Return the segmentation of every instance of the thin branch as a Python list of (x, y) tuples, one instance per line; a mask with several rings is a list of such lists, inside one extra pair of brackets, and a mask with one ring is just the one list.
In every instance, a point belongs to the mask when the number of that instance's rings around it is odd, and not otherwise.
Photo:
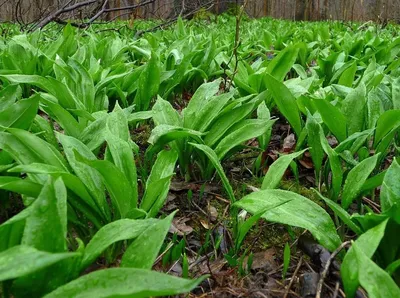
[(297, 274), (302, 264), (303, 257), (301, 257), (298, 264), (297, 264), (296, 268), (294, 272), (287, 288), (283, 297), (283, 298), (287, 298), (287, 297), (289, 294), (294, 281), (296, 276), (297, 276)]
[(91, 24), (103, 14), (105, 13), (118, 11), (127, 10), (133, 10), (137, 8), (142, 7), (144, 6), (152, 3), (156, 1), (154, 0), (150, 0), (134, 5), (127, 6), (123, 7), (107, 8), (106, 7), (107, 3), (108, 5), (108, 0), (105, 0), (104, 5), (103, 3), (102, 9), (97, 12), (96, 15), (91, 18), (88, 22), (88, 24)]
[[(135, 38), (137, 38), (141, 36), (146, 33), (152, 32), (165, 27), (172, 24), (177, 20), (179, 16), (171, 19), (166, 22), (165, 22), (150, 29), (146, 30), (139, 31), (135, 34)], [(214, 0), (208, 2), (202, 6), (197, 8), (197, 9), (190, 12), (184, 15), (182, 18), (187, 18), (195, 14), (202, 9), (210, 10), (214, 5)], [(206, 8), (205, 7), (210, 4), (211, 5)]]
[(98, 0), (88, 0), (83, 2), (79, 2), (73, 5), (69, 6), (67, 6), (68, 4), (72, 2), (73, 1), (70, 1), (65, 5), (64, 6), (48, 16), (41, 21), (35, 26), (34, 26), (32, 30), (34, 30), (42, 28), (51, 22), (57, 19), (61, 14), (75, 10), (85, 6), (87, 6), (96, 2)]
[(343, 249), (351, 244), (351, 241), (348, 241), (344, 242), (332, 253), (325, 266), (324, 269), (321, 274), (321, 277), (318, 283), (317, 290), (316, 298), (321, 298), (321, 294), (324, 282), (325, 279), (329, 271), (330, 264), (331, 264), (334, 259), (340, 252)]

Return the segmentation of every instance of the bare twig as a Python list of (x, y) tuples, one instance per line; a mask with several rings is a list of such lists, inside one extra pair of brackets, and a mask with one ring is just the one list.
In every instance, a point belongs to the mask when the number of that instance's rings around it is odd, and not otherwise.
[(332, 253), (325, 266), (324, 269), (321, 274), (321, 277), (318, 283), (317, 289), (316, 298), (321, 298), (321, 294), (324, 283), (324, 281), (329, 271), (330, 264), (331, 264), (334, 259), (340, 252), (343, 249), (351, 244), (351, 241), (348, 241), (344, 242)]
[[(179, 16), (177, 16), (165, 22), (150, 29), (146, 30), (138, 31), (135, 35), (136, 39), (137, 38), (143, 35), (143, 34), (152, 32), (166, 27), (176, 22)], [(190, 12), (181, 17), (183, 18), (187, 18), (195, 14), (202, 9), (210, 10), (214, 5), (214, 0), (211, 0), (203, 5), (203, 6), (198, 7), (197, 9)], [(208, 7), (206, 6), (209, 5)]]
[(292, 276), (288, 286), (286, 289), (285, 293), (283, 297), (283, 298), (287, 298), (291, 290), (291, 288), (295, 279), (300, 268), (302, 264), (303, 257), (301, 257)]
[(156, 0), (150, 0), (133, 5), (123, 7), (107, 8), (106, 9), (109, 0), (105, 0), (102, 7), (88, 22), (88, 24), (91, 24), (103, 14), (105, 13), (118, 11), (127, 10), (133, 10), (140, 7), (153, 3)]
[(236, 17), (235, 38), (233, 51), (231, 56), (227, 64), (227, 68), (233, 59), (234, 57), (235, 59), (235, 65), (234, 70), (232, 74), (232, 79), (231, 77), (230, 81), (228, 86), (228, 81), (226, 73), (226, 67), (224, 70), (224, 88), (227, 92), (230, 88), (234, 79), (235, 75), (237, 71), (239, 61), (238, 58), (238, 52), (237, 52), (240, 45), (240, 24), (246, 7), (248, 3), (248, 0), (245, 0), (244, 4), (241, 7), (239, 12)]
[(38, 23), (38, 24), (33, 27), (33, 31), (34, 30), (42, 28), (51, 22), (59, 18), (59, 16), (63, 14), (80, 8), (86, 6), (90, 5), (96, 2), (98, 0), (86, 0), (88, 1), (79, 2), (75, 4), (68, 6), (72, 1), (68, 1), (64, 6), (53, 13), (49, 15)]

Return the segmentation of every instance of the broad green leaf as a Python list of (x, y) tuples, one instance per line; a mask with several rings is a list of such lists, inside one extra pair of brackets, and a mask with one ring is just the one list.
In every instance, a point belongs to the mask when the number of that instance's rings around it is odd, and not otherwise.
[(152, 118), (154, 115), (154, 111), (143, 111), (141, 112), (136, 112), (129, 115), (127, 119), (129, 124), (133, 124), (139, 121), (146, 120)]
[(346, 255), (343, 261), (341, 268), (341, 273), (343, 277), (343, 281), (346, 294), (352, 297), (355, 293), (359, 285), (358, 277), (360, 272), (359, 271), (360, 268), (357, 265), (357, 261), (356, 254), (354, 250), (354, 244), (369, 258), (372, 258), (381, 241), (384, 236), (385, 231), (388, 220), (384, 220), (384, 221), (372, 228), (367, 231), (358, 238), (349, 250)]
[(367, 105), (368, 127), (370, 129), (374, 129), (380, 116), (384, 113), (384, 109), (383, 104), (378, 92), (374, 89), (368, 93)]
[(0, 176), (0, 189), (2, 189), (6, 190), (25, 195), (36, 198), (39, 194), (43, 186), (27, 179), (23, 179), (18, 177), (4, 176)]
[(233, 191), (228, 179), (225, 174), (223, 169), (216, 154), (211, 148), (206, 145), (192, 143), (188, 143), (192, 146), (193, 146), (201, 151), (206, 154), (212, 164), (215, 168), (220, 177), (221, 180), (228, 195), (230, 200), (232, 203), (236, 201)]
[(379, 156), (379, 153), (373, 156), (366, 159), (361, 162), (351, 170), (347, 176), (343, 190), (342, 197), (342, 208), (347, 209), (353, 201), (360, 193), (362, 187), (365, 182), (375, 167)]
[(1, 252), (9, 248), (20, 244), (22, 237), (26, 219), (30, 214), (32, 208), (25, 208), (17, 214), (0, 225), (0, 239), (2, 239), (0, 243), (0, 252)]
[(39, 250), (56, 253), (59, 252), (65, 252), (67, 248), (66, 244), (67, 228), (67, 196), (65, 186), (63, 182), (60, 178), (56, 180), (50, 177), (49, 177), (37, 199), (32, 203), (30, 215), (26, 218), (26, 222), (21, 244), (31, 246)]
[(152, 151), (159, 151), (165, 145), (172, 141), (175, 141), (181, 139), (190, 137), (199, 143), (202, 143), (201, 135), (205, 135), (203, 133), (193, 130), (181, 127), (166, 125), (162, 124), (157, 126), (153, 129), (149, 138), (148, 142), (153, 145)]
[(366, 99), (366, 88), (364, 84), (360, 84), (359, 86), (348, 94), (342, 103), (342, 112), (346, 119), (347, 125), (348, 135), (352, 135), (354, 133), (362, 131), (364, 128), (365, 121)]
[(196, 118), (195, 116), (201, 109), (201, 107), (205, 105), (211, 97), (217, 93), (220, 87), (221, 80), (216, 80), (209, 83), (202, 84), (196, 91), (193, 95), (186, 108), (184, 109), (183, 114), (185, 120), (184, 127), (193, 128), (193, 124)]
[(101, 213), (106, 219), (109, 218), (109, 208), (107, 204), (104, 192), (104, 185), (100, 173), (88, 165), (82, 162), (78, 161), (75, 157), (74, 150), (78, 151), (80, 155), (89, 160), (96, 160), (96, 156), (90, 151), (88, 147), (84, 145), (81, 141), (72, 137), (61, 134), (56, 135), (62, 145), (66, 156), (69, 163), (77, 177), (78, 177), (87, 188), (91, 196), (96, 203), (96, 205)]
[(312, 235), (326, 248), (333, 251), (341, 244), (340, 238), (337, 234), (336, 229), (328, 213), (318, 205), (310, 200), (298, 194), (289, 191), (268, 189), (255, 192), (246, 196), (239, 201), (235, 203), (235, 206), (244, 209), (250, 213), (255, 214), (262, 210), (273, 207), (280, 203), (286, 203), (265, 212), (262, 217), (271, 222), (275, 222), (303, 228), (309, 230)]
[(324, 99), (314, 99), (313, 102), (321, 116), (324, 123), (328, 128), (336, 137), (340, 142), (346, 139), (347, 135), (347, 131), (346, 118), (338, 108), (330, 103)]
[(190, 128), (202, 132), (206, 132), (213, 120), (219, 115), (221, 111), (228, 102), (234, 95), (233, 91), (228, 93), (224, 93), (220, 95), (210, 98), (207, 103), (206, 102), (196, 114), (194, 121), (191, 121), (192, 125)]
[(350, 67), (347, 68), (341, 75), (338, 83), (341, 85), (348, 86), (346, 87), (351, 87), (354, 81), (355, 74), (357, 70), (357, 63), (355, 62), (353, 62)]
[(112, 112), (108, 115), (106, 123), (106, 127), (108, 128), (109, 132), (123, 140), (126, 141), (130, 140), (130, 136), (129, 132), (128, 121), (125, 112), (120, 107), (117, 102)]
[(375, 149), (378, 144), (393, 128), (397, 127), (400, 123), (400, 110), (389, 110), (382, 114), (378, 119), (376, 129), (374, 141), (374, 145)]
[(311, 157), (314, 165), (314, 169), (316, 174), (317, 183), (319, 183), (319, 180), (322, 164), (324, 157), (324, 151), (321, 144), (320, 135), (320, 126), (313, 116), (310, 113), (307, 117), (306, 125), (308, 145), (310, 148)]
[(143, 111), (144, 110), (148, 110), (152, 97), (156, 95), (158, 91), (160, 83), (160, 63), (158, 55), (152, 51), (151, 57), (146, 66), (139, 77), (138, 90), (135, 100), (135, 103), (139, 110)]
[(133, 186), (126, 176), (122, 173), (120, 169), (112, 163), (106, 160), (91, 160), (87, 159), (81, 155), (78, 151), (74, 150), (76, 160), (80, 161), (88, 165), (99, 172), (103, 179), (103, 181), (111, 197), (113, 205), (116, 209), (116, 213), (115, 218), (119, 217), (124, 218), (126, 213), (130, 210), (136, 207), (134, 199), (136, 197)]
[(226, 113), (216, 119), (216, 120), (205, 137), (204, 141), (208, 146), (213, 147), (225, 134), (231, 127), (248, 116), (254, 109), (254, 102), (249, 102), (235, 108), (228, 113)]
[(355, 233), (358, 235), (362, 235), (362, 231), (351, 219), (351, 217), (349, 213), (345, 210), (338, 204), (331, 200), (323, 196), (316, 190), (313, 191), (329, 206), (332, 210), (346, 225), (349, 228)]
[(128, 181), (130, 181), (133, 194), (132, 203), (135, 208), (138, 200), (137, 179), (137, 175), (135, 161), (134, 156), (131, 145), (127, 141), (120, 138), (108, 131), (106, 133), (107, 149), (110, 153), (112, 157), (112, 161), (126, 177)]
[(60, 126), (64, 129), (66, 134), (77, 138), (81, 135), (82, 131), (81, 127), (77, 120), (66, 110), (57, 103), (53, 102), (50, 95), (45, 94), (41, 94), (41, 101), (46, 105), (43, 109), (53, 115)]
[(92, 297), (102, 298), (115, 296), (124, 297), (129, 297), (142, 298), (154, 296), (166, 296), (179, 294), (188, 292), (193, 289), (203, 281), (205, 277), (194, 280), (183, 279), (154, 271), (132, 268), (112, 268), (104, 270), (99, 270), (83, 276), (57, 289), (43, 298), (58, 298), (73, 297), (77, 298)]
[(304, 150), (290, 154), (285, 155), (281, 155), (277, 160), (273, 162), (271, 166), (269, 167), (268, 171), (263, 180), (261, 188), (263, 190), (276, 188), (279, 184), (286, 170), (289, 166), (292, 161), (296, 158), (303, 154), (307, 149), (304, 149)]
[(182, 121), (179, 114), (178, 113), (172, 106), (169, 102), (165, 100), (160, 97), (159, 96), (152, 110), (153, 112), (153, 119), (156, 125), (160, 125), (165, 124), (175, 126), (182, 126)]
[(222, 160), (227, 154), (231, 150), (235, 147), (246, 141), (250, 139), (255, 138), (266, 133), (272, 126), (275, 120), (261, 119), (247, 119), (238, 123), (233, 127), (229, 131), (227, 135), (218, 143), (214, 150), (217, 155), (219, 160)]
[(33, 97), (26, 99), (20, 100), (0, 112), (0, 129), (4, 131), (4, 128), (14, 128), (27, 129), (29, 128), (37, 113), (39, 104), (39, 99), (37, 95), (34, 95)]
[(278, 81), (283, 81), (287, 74), (293, 66), (296, 61), (299, 51), (299, 47), (295, 45), (287, 47), (282, 51), (268, 64), (267, 69), (268, 74), (272, 76)]
[(393, 80), (392, 85), (392, 101), (394, 109), (399, 110), (400, 108), (400, 78), (396, 78), (398, 79)]
[(127, 249), (124, 254), (121, 261), (121, 267), (125, 267), (147, 269), (151, 269), (156, 259), (164, 241), (172, 222), (172, 220), (176, 212), (174, 212), (164, 219), (155, 221), (144, 230)]
[(388, 211), (393, 205), (400, 204), (400, 183), (399, 185), (400, 177), (400, 166), (397, 161), (397, 159), (394, 159), (391, 165), (385, 174), (381, 189), (380, 198), (381, 207), (383, 212)]
[[(149, 216), (156, 216), (158, 212), (163, 205), (167, 197), (171, 178), (174, 173), (175, 166), (178, 156), (175, 150), (166, 151), (168, 150), (164, 150), (159, 153), (148, 178), (146, 182), (146, 189), (142, 199), (140, 207), (145, 211), (149, 213)], [(160, 190), (156, 192), (153, 192), (153, 188), (154, 189)]]
[[(258, 119), (265, 119), (267, 120), (271, 118), (269, 109), (268, 108), (264, 101), (258, 106), (257, 111), (257, 115)], [(267, 132), (262, 135), (258, 137), (259, 145), (261, 149), (265, 149), (266, 151), (268, 144), (269, 144), (272, 132), (272, 127), (270, 127), (267, 131)]]
[(359, 270), (359, 281), (361, 285), (366, 291), (369, 297), (374, 298), (396, 297), (400, 297), (400, 290), (398, 286), (388, 273), (381, 268), (379, 266), (366, 256), (364, 252), (356, 245), (354, 247)]
[(337, 154), (341, 153), (345, 151), (346, 150), (348, 150), (354, 155), (372, 134), (374, 130), (373, 129), (369, 129), (361, 132), (357, 132), (351, 135), (343, 141), (334, 149)]
[(82, 261), (81, 268), (83, 270), (97, 259), (106, 248), (110, 246), (110, 245), (119, 241), (131, 239), (135, 238), (139, 235), (150, 226), (151, 226), (158, 220), (154, 219), (137, 220), (127, 219), (121, 219), (106, 225), (99, 230), (93, 237), (87, 245), (85, 249)]
[(265, 83), (268, 89), (271, 93), (274, 100), (279, 109), (279, 110), (288, 121), (298, 136), (300, 135), (302, 128), (302, 124), (298, 107), (295, 98), (287, 87), (282, 83), (267, 73), (265, 76)]
[(40, 138), (24, 130), (12, 128), (7, 130), (20, 141), (26, 148), (26, 149), (30, 151), (41, 160), (51, 165), (59, 167), (61, 169), (68, 171), (68, 167), (66, 162), (64, 158), (58, 150)]
[(41, 251), (29, 246), (19, 245), (20, 246), (15, 246), (5, 251), (0, 253), (0, 281), (15, 279), (15, 278), (22, 277), (48, 267), (56, 263), (69, 258), (79, 256), (79, 253), (52, 253)]

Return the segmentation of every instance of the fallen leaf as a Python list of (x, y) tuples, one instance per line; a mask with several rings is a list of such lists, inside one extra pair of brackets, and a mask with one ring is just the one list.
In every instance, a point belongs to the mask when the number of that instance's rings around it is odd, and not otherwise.
[(209, 225), (205, 220), (201, 219), (200, 218), (200, 222), (202, 226), (206, 229), (209, 229), (210, 228)]
[(283, 144), (283, 152), (291, 152), (295, 148), (296, 142), (295, 136), (292, 132), (292, 134), (290, 134), (284, 139)]
[[(253, 261), (251, 265), (251, 269), (254, 270), (262, 270), (268, 272), (277, 269), (278, 266), (275, 260), (275, 249), (272, 248), (265, 251), (259, 252), (253, 254)], [(245, 270), (247, 266), (248, 257), (245, 257), (242, 265), (243, 265)]]
[(190, 220), (189, 218), (177, 218), (173, 219), (171, 226), (169, 230), (170, 233), (175, 233), (179, 235), (180, 236), (187, 235), (193, 232), (193, 228), (190, 226), (186, 225), (186, 222)]
[(207, 208), (209, 210), (207, 210), (210, 216), (210, 220), (213, 222), (215, 222), (217, 220), (218, 216), (218, 212), (216, 208), (210, 205), (208, 205)]

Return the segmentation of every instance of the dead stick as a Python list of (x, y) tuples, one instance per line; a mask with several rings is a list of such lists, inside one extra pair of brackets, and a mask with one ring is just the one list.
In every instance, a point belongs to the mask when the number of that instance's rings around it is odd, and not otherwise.
[(294, 282), (295, 278), (296, 277), (299, 270), (302, 264), (303, 257), (301, 257), (298, 264), (297, 264), (296, 268), (294, 272), (287, 288), (283, 297), (283, 298), (287, 298), (287, 297), (290, 292), (290, 290)]
[(339, 254), (342, 249), (351, 244), (351, 241), (348, 241), (344, 242), (332, 253), (325, 266), (324, 269), (321, 274), (321, 277), (318, 283), (317, 288), (316, 298), (321, 298), (321, 294), (324, 282), (325, 279), (329, 271), (330, 264), (331, 264), (335, 257)]

